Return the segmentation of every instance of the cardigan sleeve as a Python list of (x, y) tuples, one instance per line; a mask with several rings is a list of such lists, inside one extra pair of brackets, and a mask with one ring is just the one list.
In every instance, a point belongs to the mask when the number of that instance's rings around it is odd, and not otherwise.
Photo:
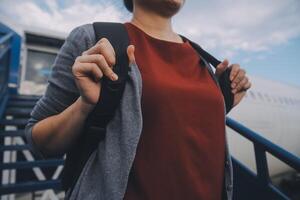
[(72, 67), (76, 57), (82, 54), (82, 52), (91, 47), (95, 42), (95, 38), (93, 28), (91, 24), (86, 24), (80, 26), (73, 29), (67, 37), (64, 43), (60, 49), (58, 53), (52, 66), (51, 73), (50, 77), (49, 77), (45, 93), (43, 95), (38, 101), (34, 107), (30, 115), (30, 118), (25, 128), (25, 136), (26, 140), (30, 147), (32, 152), (37, 156), (41, 158), (46, 158), (37, 147), (34, 143), (32, 136), (32, 129), (35, 124), (40, 121), (50, 116), (58, 114), (74, 103), (79, 96), (79, 92), (76, 85), (72, 72)]

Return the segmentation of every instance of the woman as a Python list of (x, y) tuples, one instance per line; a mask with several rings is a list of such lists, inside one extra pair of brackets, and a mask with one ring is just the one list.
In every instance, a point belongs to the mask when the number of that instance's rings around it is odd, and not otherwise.
[[(132, 21), (124, 23), (129, 35), (131, 43), (127, 50), (131, 69), (122, 100), (114, 118), (107, 127), (105, 140), (100, 142), (98, 149), (91, 155), (72, 192), (67, 192), (67, 199), (156, 199), (232, 199), (232, 167), (227, 145), (225, 129), (225, 110), (223, 97), (216, 80), (228, 66), (232, 68), (230, 76), (235, 106), (239, 103), (251, 85), (243, 70), (236, 64), (230, 66), (226, 59), (218, 66), (214, 75), (211, 70), (199, 57), (188, 41), (181, 37), (173, 31), (171, 22), (172, 18), (184, 4), (184, 0), (124, 0), (127, 9), (133, 13)], [(26, 137), (36, 153), (44, 157), (54, 155), (64, 154), (76, 141), (81, 132), (87, 116), (93, 109), (99, 98), (101, 87), (99, 80), (104, 76), (117, 81), (117, 75), (112, 71), (115, 60), (114, 49), (106, 38), (96, 41), (91, 23), (73, 29), (67, 38), (56, 59), (46, 92), (36, 105), (26, 129)]]

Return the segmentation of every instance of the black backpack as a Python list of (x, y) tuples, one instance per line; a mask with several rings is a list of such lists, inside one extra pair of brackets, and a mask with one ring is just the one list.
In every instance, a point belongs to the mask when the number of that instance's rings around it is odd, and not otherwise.
[[(125, 86), (126, 81), (128, 77), (128, 71), (130, 70), (128, 57), (127, 56), (127, 48), (129, 44), (129, 39), (127, 31), (123, 23), (99, 22), (95, 22), (93, 25), (97, 41), (104, 37), (108, 39), (114, 48), (116, 55), (116, 64), (113, 68), (114, 71), (119, 77), (117, 81), (112, 81), (104, 76), (101, 80), (102, 87), (101, 88), (101, 94), (98, 102), (93, 111), (89, 115), (83, 128), (83, 131), (75, 145), (67, 152), (64, 167), (62, 174), (62, 185), (64, 190), (73, 189), (77, 180), (78, 179), (83, 168), (89, 157), (97, 147), (98, 143), (105, 137), (106, 126), (113, 117), (116, 110), (119, 105)], [(233, 95), (231, 92), (230, 81), (229, 79), (230, 69), (227, 69), (218, 80), (225, 100), (227, 114), (232, 107), (233, 103)], [(215, 67), (221, 62), (205, 51), (197, 44), (189, 40), (188, 40), (201, 56), (204, 59)]]

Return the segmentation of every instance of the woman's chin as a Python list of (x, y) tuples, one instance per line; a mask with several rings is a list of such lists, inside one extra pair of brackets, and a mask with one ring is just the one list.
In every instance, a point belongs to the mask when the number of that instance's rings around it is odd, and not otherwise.
[(162, 14), (165, 16), (169, 17), (174, 15), (179, 11), (182, 6), (184, 2), (184, 0), (164, 0), (162, 1), (163, 5), (162, 7), (164, 8)]

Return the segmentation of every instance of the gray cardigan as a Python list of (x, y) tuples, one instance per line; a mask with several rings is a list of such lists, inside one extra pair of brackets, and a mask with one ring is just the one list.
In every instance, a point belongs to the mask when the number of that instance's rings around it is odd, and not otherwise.
[[(126, 84), (124, 93), (119, 107), (113, 119), (108, 125), (105, 139), (100, 142), (96, 151), (94, 151), (88, 160), (76, 184), (72, 193), (67, 191), (66, 195), (66, 199), (76, 200), (87, 199), (119, 200), (123, 199), (127, 184), (129, 174), (135, 155), (137, 146), (142, 129), (143, 122), (141, 108), (142, 80), (140, 72), (136, 64), (131, 64), (131, 70), (129, 73), (129, 79)], [(45, 158), (37, 148), (33, 142), (31, 133), (33, 125), (39, 121), (49, 116), (60, 113), (69, 106), (80, 96), (74, 81), (71, 68), (76, 57), (81, 55), (83, 51), (93, 46), (96, 41), (92, 24), (85, 24), (74, 29), (66, 39), (55, 60), (51, 75), (49, 78), (47, 88), (45, 93), (35, 106), (31, 113), (31, 117), (25, 129), (25, 133), (27, 141), (30, 145), (34, 154), (43, 158)], [(225, 183), (228, 199), (232, 199), (233, 187), (233, 179), (232, 162), (228, 146), (227, 137), (227, 132), (226, 135), (225, 178)], [(212, 70), (209, 64), (205, 62), (206, 66), (215, 82), (219, 86), (217, 79)]]

